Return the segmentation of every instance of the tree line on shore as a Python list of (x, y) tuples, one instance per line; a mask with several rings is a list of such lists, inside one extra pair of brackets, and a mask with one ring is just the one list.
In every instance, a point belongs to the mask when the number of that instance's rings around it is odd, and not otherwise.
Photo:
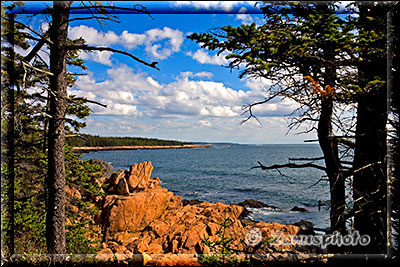
[(93, 147), (100, 146), (98, 147), (107, 146), (161, 146), (184, 145), (190, 144), (192, 143), (178, 141), (174, 140), (165, 140), (153, 138), (131, 137), (107, 137), (95, 135), (83, 134), (78, 135), (80, 136), (74, 136), (66, 139), (67, 144), (73, 147)]

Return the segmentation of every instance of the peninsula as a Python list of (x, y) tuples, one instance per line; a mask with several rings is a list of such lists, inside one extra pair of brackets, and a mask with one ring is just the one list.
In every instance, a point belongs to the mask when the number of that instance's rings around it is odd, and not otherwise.
[(195, 148), (206, 148), (212, 146), (209, 144), (196, 145), (194, 144), (185, 144), (183, 145), (156, 145), (134, 146), (103, 146), (89, 147), (91, 146), (85, 147), (73, 147), (73, 152), (79, 152), (77, 153), (84, 152), (100, 151), (115, 150), (133, 150), (154, 149), (174, 149)]

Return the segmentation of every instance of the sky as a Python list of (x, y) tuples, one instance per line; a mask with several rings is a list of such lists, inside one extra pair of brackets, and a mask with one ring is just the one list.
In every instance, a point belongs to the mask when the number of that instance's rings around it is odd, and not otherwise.
[[(69, 89), (69, 93), (106, 104), (107, 108), (90, 104), (93, 113), (87, 118), (87, 127), (80, 132), (104, 136), (132, 136), (196, 142), (227, 142), (249, 144), (287, 143), (301, 143), (307, 139), (316, 139), (314, 134), (298, 134), (302, 129), (288, 133), (288, 123), (287, 116), (297, 107), (296, 103), (286, 100), (278, 99), (255, 108), (254, 113), (262, 124), (253, 119), (241, 124), (246, 115), (241, 115), (243, 105), (263, 100), (267, 97), (268, 80), (239, 78), (239, 70), (232, 70), (227, 67), (229, 63), (224, 54), (218, 56), (215, 51), (204, 49), (186, 37), (194, 32), (202, 33), (214, 28), (229, 25), (235, 26), (254, 22), (261, 25), (263, 18), (258, 8), (254, 6), (255, 2), (181, 1), (177, 2), (141, 2), (152, 14), (152, 18), (143, 14), (119, 14), (119, 23), (109, 21), (102, 28), (95, 19), (71, 21), (69, 28), (69, 37), (73, 39), (83, 37), (89, 45), (106, 46), (126, 51), (148, 62), (158, 61), (159, 71), (142, 64), (125, 55), (106, 51), (89, 53), (81, 52), (80, 56), (84, 59), (88, 69), (80, 72), (87, 74), (78, 76), (76, 86)], [(29, 19), (31, 25), (46, 31), (47, 24), (39, 15)], [(133, 6), (133, 1), (121, 3), (114, 1), (114, 5)], [(77, 13), (70, 18), (86, 16)]]

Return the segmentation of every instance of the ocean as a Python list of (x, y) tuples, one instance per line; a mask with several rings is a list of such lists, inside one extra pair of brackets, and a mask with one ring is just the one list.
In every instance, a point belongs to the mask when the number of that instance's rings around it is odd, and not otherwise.
[[(115, 170), (128, 169), (133, 164), (145, 161), (151, 161), (154, 168), (152, 177), (160, 177), (162, 186), (188, 200), (195, 199), (212, 202), (222, 202), (230, 204), (236, 204), (247, 199), (254, 199), (278, 207), (279, 211), (266, 208), (250, 209), (253, 213), (248, 216), (252, 220), (290, 224), (303, 220), (311, 221), (316, 228), (329, 228), (329, 184), (324, 181), (313, 185), (324, 176), (324, 172), (313, 168), (291, 169), (287, 168), (281, 170), (282, 175), (276, 170), (265, 171), (260, 169), (250, 169), (260, 161), (263, 165), (282, 164), (288, 163), (290, 158), (321, 157), (322, 153), (318, 145), (308, 144), (230, 145), (223, 145), (214, 145), (209, 148), (177, 149), (137, 150), (103, 151), (92, 152), (81, 155), (84, 160), (96, 158), (109, 162)], [(299, 212), (289, 211), (295, 206), (302, 207), (308, 210), (308, 212)], [(318, 210), (318, 200), (324, 205)]]

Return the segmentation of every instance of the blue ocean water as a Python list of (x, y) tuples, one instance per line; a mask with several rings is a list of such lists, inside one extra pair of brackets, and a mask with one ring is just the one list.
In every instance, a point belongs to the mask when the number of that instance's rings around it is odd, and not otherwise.
[[(329, 226), (329, 216), (328, 205), (324, 206), (318, 212), (318, 201), (328, 204), (329, 198), (329, 186), (325, 181), (313, 186), (325, 173), (314, 168), (290, 169), (281, 170), (283, 177), (277, 170), (264, 171), (260, 169), (251, 169), (252, 166), (257, 166), (259, 161), (265, 165), (289, 163), (289, 158), (320, 157), (322, 153), (319, 146), (307, 144), (273, 145), (231, 145), (214, 145), (209, 148), (178, 149), (139, 150), (103, 151), (92, 152), (81, 155), (84, 160), (95, 158), (104, 160), (112, 164), (115, 170), (128, 169), (133, 164), (145, 161), (151, 161), (154, 168), (152, 177), (159, 177), (163, 187), (186, 199), (198, 199), (203, 201), (228, 203), (233, 204), (249, 199), (254, 199), (280, 208), (281, 212), (268, 209), (251, 209), (252, 213), (249, 217), (256, 220), (269, 222), (294, 223), (300, 220), (307, 220), (313, 222), (316, 227), (325, 228)], [(305, 213), (289, 211), (295, 206), (303, 207), (310, 211)]]

